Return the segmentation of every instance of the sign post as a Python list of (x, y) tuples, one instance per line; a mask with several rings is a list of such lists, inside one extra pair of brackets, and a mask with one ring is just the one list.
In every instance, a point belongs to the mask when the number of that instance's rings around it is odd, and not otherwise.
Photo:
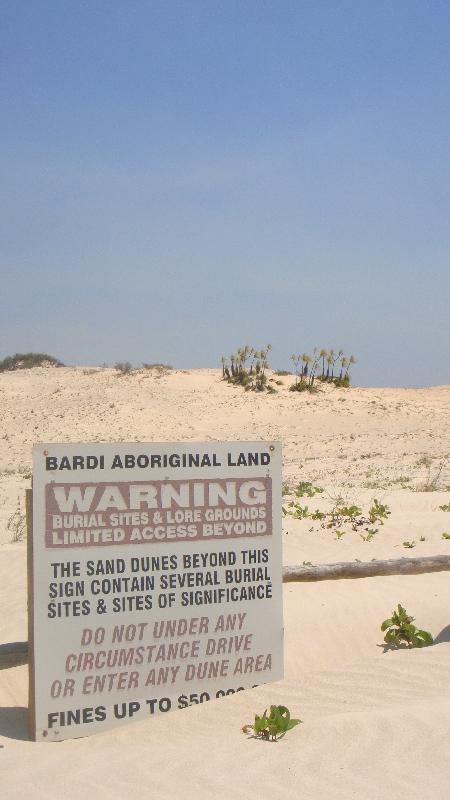
[(200, 703), (283, 677), (282, 569), (281, 554), (281, 445), (268, 442), (40, 445), (34, 448), (32, 538), (29, 555), (30, 727), (33, 740), (53, 741), (93, 734), (124, 723)]

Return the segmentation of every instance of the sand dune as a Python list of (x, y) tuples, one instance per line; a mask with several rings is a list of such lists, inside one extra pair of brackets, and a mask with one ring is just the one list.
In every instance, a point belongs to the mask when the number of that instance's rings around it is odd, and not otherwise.
[[(448, 746), (450, 727), (450, 580), (446, 573), (285, 585), (285, 680), (224, 699), (124, 727), (93, 737), (47, 745), (26, 741), (27, 667), (0, 672), (0, 753), (2, 797), (79, 799), (88, 792), (99, 798), (290, 797), (372, 800), (404, 797), (437, 800), (447, 798), (450, 773)], [(356, 530), (339, 538), (319, 521), (283, 519), (283, 558), (285, 565), (450, 553), (450, 541), (441, 537), (450, 530), (450, 514), (439, 509), (450, 497), (448, 405), (450, 388), (325, 390), (313, 397), (288, 392), (289, 377), (274, 396), (256, 396), (222, 383), (217, 370), (172, 371), (162, 375), (148, 370), (119, 378), (113, 370), (89, 370), (62, 368), (0, 374), (0, 642), (26, 639), (26, 548), (24, 542), (12, 543), (6, 524), (29, 482), (32, 444), (41, 441), (143, 441), (277, 439), (283, 442), (285, 481), (311, 480), (325, 491), (300, 501), (311, 509), (328, 510), (337, 494), (367, 509), (375, 496), (392, 511), (371, 541), (364, 541)], [(384, 652), (380, 623), (400, 601), (416, 618), (419, 626), (431, 631), (438, 644), (420, 651)], [(304, 722), (277, 743), (269, 743), (246, 737), (239, 729), (271, 703), (283, 703)], [(415, 542), (413, 549), (405, 549), (403, 541)]]

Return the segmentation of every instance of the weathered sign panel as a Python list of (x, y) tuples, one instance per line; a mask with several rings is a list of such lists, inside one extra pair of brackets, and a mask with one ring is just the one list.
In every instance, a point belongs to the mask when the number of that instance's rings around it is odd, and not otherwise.
[(32, 555), (30, 559), (30, 724), (32, 737), (40, 741), (52, 741), (92, 734), (120, 724), (224, 696), (246, 688), (282, 678), (281, 446), (270, 442), (205, 443), (61, 444), (38, 445), (34, 450)]

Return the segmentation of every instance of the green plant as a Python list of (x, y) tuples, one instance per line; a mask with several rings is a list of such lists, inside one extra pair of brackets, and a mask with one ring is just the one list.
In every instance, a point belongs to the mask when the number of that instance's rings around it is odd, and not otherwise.
[(384, 621), (381, 626), (381, 630), (386, 632), (383, 640), (389, 645), (400, 646), (405, 645), (410, 648), (428, 646), (433, 644), (433, 638), (429, 632), (418, 629), (413, 625), (414, 617), (408, 615), (405, 609), (398, 603), (397, 610), (393, 612), (392, 616)]
[(267, 708), (261, 716), (255, 715), (255, 720), (253, 724), (243, 726), (242, 731), (247, 734), (252, 731), (255, 737), (274, 741), (283, 736), (290, 730), (302, 721), (298, 719), (292, 719), (289, 711), (287, 707), (279, 705), (270, 705), (270, 715), (267, 715)]
[(445, 512), (450, 512), (450, 503), (449, 503), (447, 504), (446, 504), (439, 506), (439, 509)]
[(297, 503), (290, 501), (286, 509), (284, 506), (282, 510), (284, 515), (288, 515), (296, 519), (302, 519), (310, 517), (310, 513), (307, 505), (303, 507)]
[(231, 355), (229, 361), (224, 357), (221, 358), (222, 368), (222, 378), (232, 384), (243, 386), (245, 390), (261, 391), (265, 390), (273, 394), (276, 390), (268, 384), (266, 369), (269, 369), (268, 354), (271, 349), (271, 345), (269, 343), (264, 349), (257, 350), (247, 345), (238, 349), (236, 353)]
[(442, 538), (448, 540), (450, 540), (450, 534), (446, 532), (445, 532), (443, 533), (442, 534)]
[[(361, 507), (341, 496), (328, 496), (333, 503), (332, 509), (326, 513), (317, 509), (310, 513), (308, 506), (301, 506), (297, 501), (290, 501), (283, 509), (283, 514), (298, 519), (309, 518), (314, 521), (320, 521), (322, 529), (337, 529), (336, 538), (340, 538), (351, 530), (357, 532), (361, 537), (363, 541), (370, 542), (378, 532), (378, 528), (373, 526), (374, 521), (383, 524), (383, 518), (387, 518), (390, 513), (388, 506), (381, 504), (376, 498), (367, 514), (362, 512)], [(288, 493), (301, 497), (305, 495), (311, 497), (323, 491), (320, 487), (316, 487), (311, 482), (303, 481)]]
[(312, 482), (305, 481), (301, 481), (294, 487), (293, 494), (298, 497), (302, 497), (305, 496), (312, 497), (316, 494), (324, 492), (323, 488), (313, 486)]
[(371, 523), (379, 522), (383, 526), (383, 520), (387, 518), (391, 513), (388, 506), (382, 504), (375, 498), (372, 505), (369, 510), (369, 519)]
[(379, 531), (376, 529), (367, 529), (367, 533), (365, 537), (363, 534), (359, 534), (363, 541), (364, 541), (368, 542), (372, 540), (377, 533)]
[(410, 549), (414, 548), (416, 546), (416, 542), (414, 541), (404, 541), (403, 544), (404, 547)]
[(28, 353), (16, 353), (15, 355), (7, 357), (0, 362), (0, 372), (22, 369), (28, 369), (40, 366), (50, 366), (59, 367), (64, 366), (59, 360), (45, 353), (38, 353), (30, 352)]
[(295, 383), (290, 386), (290, 391), (315, 391), (318, 389), (314, 385), (315, 378), (320, 356), (317, 348), (314, 348), (313, 357), (306, 353), (291, 356), (294, 366), (296, 378)]
[(353, 521), (362, 514), (362, 509), (354, 504), (350, 506), (343, 506), (335, 508), (332, 513), (335, 517), (343, 517)]
[(20, 503), (20, 498), (18, 498), (15, 512), (10, 516), (7, 522), (7, 529), (11, 534), (11, 542), (15, 543), (23, 540), (26, 535), (26, 514), (22, 511)]

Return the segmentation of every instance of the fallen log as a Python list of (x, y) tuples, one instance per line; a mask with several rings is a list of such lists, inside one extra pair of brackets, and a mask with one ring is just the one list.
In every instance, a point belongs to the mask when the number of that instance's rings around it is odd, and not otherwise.
[[(283, 568), (283, 583), (296, 582), (308, 582), (344, 579), (353, 579), (380, 576), (420, 574), (443, 571), (450, 571), (450, 555), (380, 560), (375, 560), (368, 562), (340, 562), (332, 564), (288, 566)], [(22, 665), (28, 663), (28, 642), (15, 642), (0, 645), (0, 670)]]
[(287, 566), (283, 568), (283, 582), (305, 582), (344, 579), (353, 579), (379, 576), (419, 574), (443, 571), (450, 571), (450, 555), (408, 558), (381, 560), (375, 560), (368, 562), (340, 562), (333, 564)]

